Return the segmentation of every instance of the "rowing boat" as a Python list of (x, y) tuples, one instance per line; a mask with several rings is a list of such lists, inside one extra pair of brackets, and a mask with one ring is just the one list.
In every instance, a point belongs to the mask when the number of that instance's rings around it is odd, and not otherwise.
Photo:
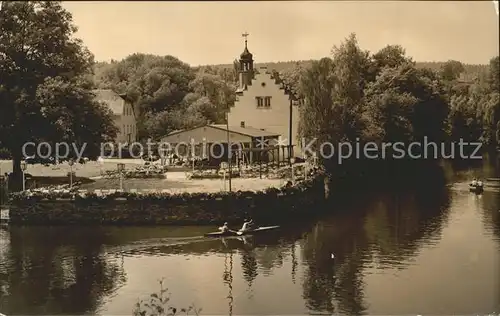
[(469, 190), (472, 192), (477, 193), (482, 193), (483, 191), (483, 185), (474, 185), (470, 184), (469, 186)]
[(221, 231), (209, 233), (204, 234), (205, 237), (225, 237), (236, 236), (238, 235), (236, 231), (228, 230), (230, 231), (223, 232)]
[(277, 229), (280, 226), (267, 226), (265, 227), (259, 227), (254, 229), (243, 231), (238, 231), (237, 234), (239, 236), (253, 234), (268, 231)]
[(231, 230), (224, 232), (219, 231), (217, 232), (207, 233), (203, 235), (206, 237), (230, 237), (235, 236), (252, 235), (258, 233), (260, 233), (272, 230), (279, 228), (281, 226), (268, 226), (264, 227), (259, 227), (254, 229), (243, 231), (235, 231)]

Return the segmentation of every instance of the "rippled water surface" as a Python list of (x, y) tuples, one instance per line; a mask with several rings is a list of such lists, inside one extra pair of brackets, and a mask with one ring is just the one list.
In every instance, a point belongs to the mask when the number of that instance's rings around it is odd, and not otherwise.
[(500, 312), (500, 192), (493, 190), (477, 195), (468, 192), (466, 179), (477, 171), (456, 172), (449, 184), (441, 188), (423, 189), (361, 197), (354, 205), (333, 211), (330, 217), (298, 227), (288, 227), (274, 233), (242, 239), (207, 240), (199, 236), (215, 227), (85, 228), (47, 227), (11, 227), (0, 230), (0, 312), (7, 314), (83, 314), (130, 315), (137, 299), (159, 289), (157, 279), (164, 278), (176, 306), (196, 305), (203, 308), (203, 314), (300, 314), (314, 312), (356, 314), (482, 314)]

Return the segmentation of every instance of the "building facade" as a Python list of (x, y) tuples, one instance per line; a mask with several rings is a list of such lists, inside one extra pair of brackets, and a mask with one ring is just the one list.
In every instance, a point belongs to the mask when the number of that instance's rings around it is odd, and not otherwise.
[(108, 106), (112, 112), (114, 123), (118, 130), (117, 136), (115, 140), (116, 143), (122, 143), (122, 144), (135, 142), (137, 139), (137, 129), (135, 112), (133, 106), (126, 96), (127, 95), (121, 95), (109, 89), (101, 89), (92, 91), (96, 96), (96, 100), (102, 102)]
[[(207, 159), (212, 166), (219, 166), (221, 162), (228, 162), (228, 138), (231, 145), (231, 159), (233, 163), (252, 163), (256, 161), (269, 160), (267, 152), (272, 151), (267, 144), (275, 143), (279, 136), (278, 134), (247, 126), (229, 126), (217, 124), (212, 124), (194, 128), (172, 132), (161, 139), (162, 148), (163, 154), (174, 154), (187, 159), (196, 158)], [(276, 149), (274, 151), (275, 156), (279, 155)]]
[(247, 42), (245, 39), (245, 47), (243, 52), (240, 56), (239, 86), (237, 90), (237, 99), (234, 105), (230, 110), (228, 117), (229, 125), (236, 126), (249, 126), (280, 135), (281, 139), (279, 145), (291, 146), (293, 156), (300, 156), (301, 152), (301, 144), (298, 134), (299, 111), (295, 96), (286, 89), (277, 73), (273, 73), (265, 67), (254, 69), (253, 55), (249, 51), (247, 47)]

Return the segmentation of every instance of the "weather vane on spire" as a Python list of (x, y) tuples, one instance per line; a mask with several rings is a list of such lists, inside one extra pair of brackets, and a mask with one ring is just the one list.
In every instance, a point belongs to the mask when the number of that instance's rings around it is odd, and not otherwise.
[(247, 37), (250, 35), (248, 34), (250, 33), (246, 32), (242, 34), (242, 37), (246, 38), (245, 39), (245, 47), (247, 47)]

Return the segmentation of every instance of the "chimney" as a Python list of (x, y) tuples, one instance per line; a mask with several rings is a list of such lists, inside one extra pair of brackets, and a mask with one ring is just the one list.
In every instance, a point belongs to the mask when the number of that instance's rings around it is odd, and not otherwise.
[(241, 120), (240, 127), (245, 128), (245, 123), (246, 122), (242, 121)]

